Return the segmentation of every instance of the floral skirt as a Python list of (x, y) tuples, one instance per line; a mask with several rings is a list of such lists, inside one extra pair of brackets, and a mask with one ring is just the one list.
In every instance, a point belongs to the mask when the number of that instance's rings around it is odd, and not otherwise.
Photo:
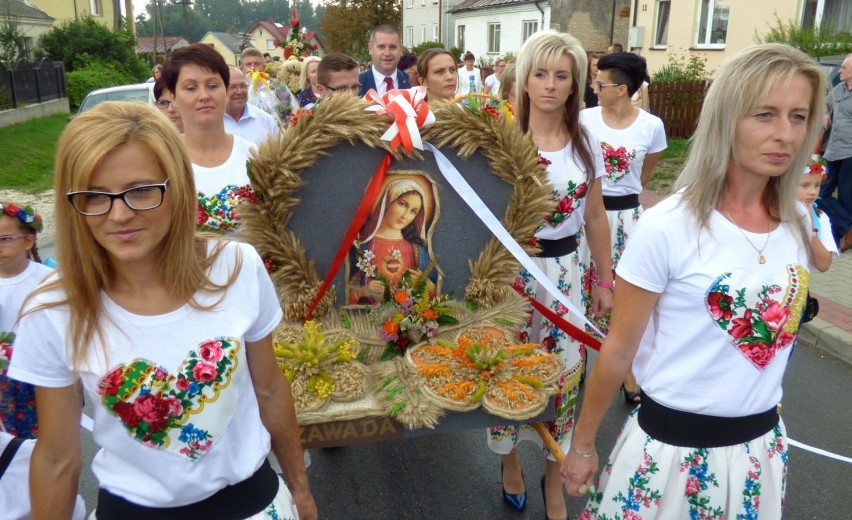
[(638, 425), (638, 408), (630, 416), (601, 472), (595, 493), (590, 498), (579, 520), (606, 519), (644, 520), (655, 519), (759, 519), (781, 519), (783, 511), (788, 457), (786, 433), (782, 422), (763, 436), (743, 444), (716, 448), (689, 448), (672, 446), (650, 438)]
[[(556, 420), (548, 422), (550, 433), (565, 453), (569, 447), (573, 430), (578, 387), (584, 367), (585, 345), (570, 338), (567, 334), (537, 312), (533, 312), (530, 321), (519, 333), (519, 341), (540, 343), (550, 352), (558, 354), (567, 373), (559, 382), (561, 390), (555, 397)], [(577, 308), (584, 312), (590, 306), (590, 296), (587, 290), (590, 254), (581, 236), (578, 250), (566, 256), (551, 258), (535, 258), (536, 263)], [(555, 460), (543, 444), (537, 432), (530, 426), (517, 424), (490, 428), (488, 436), (488, 447), (498, 454), (508, 454), (522, 440), (530, 440), (540, 445), (550, 460)], [(567, 309), (543, 290), (527, 271), (523, 270), (518, 275), (515, 286), (567, 319), (571, 323), (583, 328), (579, 318), (569, 314)]]
[[(262, 511), (247, 518), (246, 520), (299, 520), (299, 516), (294, 502), (287, 486), (280, 476), (278, 477), (279, 487), (277, 494), (267, 508)], [(96, 510), (93, 510), (87, 520), (96, 520)]]
[(625, 246), (635, 226), (644, 210), (641, 205), (635, 208), (624, 210), (610, 210), (606, 211), (607, 217), (609, 224), (611, 239), (611, 256), (613, 269), (615, 269), (624, 251)]
[(0, 418), (8, 433), (24, 439), (36, 439), (38, 431), (35, 401), (35, 391), (32, 385), (11, 379), (5, 376), (0, 376)]

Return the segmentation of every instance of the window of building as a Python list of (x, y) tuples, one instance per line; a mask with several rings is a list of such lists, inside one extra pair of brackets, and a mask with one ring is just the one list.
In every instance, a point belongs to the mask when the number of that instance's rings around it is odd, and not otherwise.
[(22, 57), (28, 60), (32, 60), (33, 38), (31, 37), (23, 37), (22, 41), (23, 49), (23, 53)]
[(538, 31), (538, 20), (524, 20), (522, 23), (522, 42), (526, 41), (531, 35)]
[(848, 0), (807, 0), (803, 8), (802, 23), (802, 28), (814, 28), (821, 27), (827, 29), (831, 32), (848, 32), (850, 26), (852, 26), (852, 1)]
[(413, 6), (413, 0), (406, 0), (406, 8), (412, 8)]
[(426, 34), (427, 34), (426, 30), (426, 26), (427, 25), (423, 24), (421, 26), (421, 38), (420, 43), (422, 43), (426, 41)]
[(275, 45), (275, 40), (266, 40), (266, 46), (267, 50), (273, 50), (276, 48)]
[(425, 6), (426, 4), (426, 0), (421, 0), (421, 6)]
[(93, 16), (102, 16), (101, 0), (89, 0), (89, 4), (90, 14)]
[(730, 7), (730, 0), (702, 0), (700, 4), (698, 31), (696, 42), (696, 46), (703, 46), (724, 47), (726, 40)]
[(465, 43), (465, 25), (457, 25), (457, 39), (456, 43), (458, 48), (463, 52), (466, 50)]
[(657, 47), (666, 47), (669, 23), (671, 0), (657, 0), (657, 11), (656, 26), (654, 44)]
[(405, 46), (410, 47), (414, 46), (413, 45), (413, 26), (407, 26), (405, 29), (404, 42), (403, 42)]
[(490, 54), (500, 54), (500, 36), (501, 32), (500, 23), (488, 23), (488, 51), (486, 51)]
[(433, 41), (439, 41), (439, 39), (438, 24), (436, 23), (434, 24), (433, 25)]

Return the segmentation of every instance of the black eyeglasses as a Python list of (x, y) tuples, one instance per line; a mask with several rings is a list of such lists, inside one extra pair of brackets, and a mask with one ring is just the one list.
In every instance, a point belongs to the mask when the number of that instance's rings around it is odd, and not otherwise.
[(602, 83), (596, 80), (595, 84), (597, 85), (599, 91), (606, 87), (610, 87), (622, 85), (618, 83)]
[(360, 90), (361, 84), (360, 83), (352, 85), (337, 87), (332, 87), (326, 84), (320, 84), (324, 87), (334, 92), (357, 92)]
[(155, 184), (138, 186), (116, 193), (111, 193), (95, 191), (80, 191), (67, 193), (67, 197), (76, 211), (85, 216), (99, 216), (110, 212), (116, 199), (121, 199), (128, 208), (137, 211), (143, 211), (155, 209), (162, 204), (169, 179), (161, 184)]

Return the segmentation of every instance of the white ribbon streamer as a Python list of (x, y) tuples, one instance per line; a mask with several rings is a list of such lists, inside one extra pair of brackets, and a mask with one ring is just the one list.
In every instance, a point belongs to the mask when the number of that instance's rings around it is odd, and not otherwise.
[(580, 318), (583, 323), (602, 336), (605, 335), (579, 311), (545, 274), (502, 225), (454, 166), (439, 150), (429, 143), (424, 143), (425, 149), (433, 153), (440, 171), (454, 189), (500, 242), (521, 264), (550, 295), (568, 308), (569, 312)]
[(848, 457), (839, 455), (822, 449), (810, 446), (799, 442), (793, 439), (788, 437), (787, 441), (790, 446), (794, 446), (801, 449), (820, 455), (837, 460), (848, 463), (852, 463), (852, 457)]

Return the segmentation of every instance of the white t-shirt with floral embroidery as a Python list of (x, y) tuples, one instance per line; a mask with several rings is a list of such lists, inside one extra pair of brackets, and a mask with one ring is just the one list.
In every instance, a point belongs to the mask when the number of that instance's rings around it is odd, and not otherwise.
[[(548, 152), (539, 150), (539, 156), (550, 163), (547, 166), (547, 177), (551, 185), (553, 196), (557, 201), (556, 211), (546, 217), (544, 225), (535, 235), (538, 239), (553, 240), (565, 238), (576, 234), (584, 224), (583, 214), (588, 190), (587, 174), (583, 169), (582, 164), (570, 142), (563, 150)], [(595, 159), (595, 171), (593, 177), (597, 179), (601, 178), (605, 173), (601, 155), (594, 152), (600, 148), (599, 140), (593, 135), (589, 135), (589, 145)]]
[(666, 149), (667, 145), (663, 122), (657, 117), (641, 109), (637, 118), (627, 129), (614, 129), (605, 124), (602, 117), (602, 108), (598, 106), (580, 111), (580, 121), (588, 130), (600, 140), (602, 153), (606, 170), (602, 192), (604, 196), (620, 196), (642, 193), (641, 176), (646, 154), (661, 152)]
[(5, 375), (15, 342), (9, 340), (14, 332), (15, 324), (18, 319), (20, 309), (25, 299), (53, 270), (44, 265), (30, 260), (24, 271), (11, 278), (0, 278), (0, 376)]
[[(746, 241), (740, 230), (718, 212), (713, 212), (707, 227), (698, 232), (696, 221), (685, 209), (679, 192), (643, 213), (616, 270), (618, 275), (629, 283), (660, 295), (633, 364), (633, 371), (642, 389), (656, 401), (674, 409), (723, 417), (737, 417), (763, 412), (775, 406), (782, 398), (781, 382), (800, 321), (808, 286), (807, 253), (798, 238), (794, 224), (783, 223), (770, 233), (764, 252), (765, 264), (759, 264), (758, 254)], [(767, 239), (766, 234), (742, 231), (759, 249)]]
[(236, 209), (239, 204), (254, 201), (254, 196), (248, 175), (247, 164), (256, 145), (235, 134), (231, 153), (225, 162), (216, 167), (204, 167), (193, 163), (192, 166), (199, 205), (196, 222), (199, 230), (226, 232), (235, 231), (239, 223), (239, 218)]
[[(272, 283), (256, 251), (250, 246), (230, 241), (210, 269), (211, 282), (224, 285), (235, 265), (238, 255), (243, 258), (240, 273), (214, 309), (203, 310), (187, 305), (163, 315), (143, 316), (128, 312), (103, 295), (104, 317), (101, 322), (105, 335), (108, 359), (103, 360), (101, 341), (94, 340), (88, 360), (78, 375), (94, 408), (93, 438), (101, 448), (93, 460), (93, 470), (103, 488), (132, 502), (151, 507), (172, 507), (198, 502), (226, 486), (246, 479), (260, 467), (270, 449), (270, 435), (262, 425), (246, 359), (246, 342), (258, 341), (272, 332), (283, 315)], [(10, 376), (43, 387), (66, 387), (77, 381), (69, 355), (67, 306), (36, 311), (20, 321), (20, 355), (14, 356)], [(201, 306), (215, 304), (222, 294), (197, 293), (195, 299)], [(41, 294), (29, 307), (63, 298), (59, 293)]]

